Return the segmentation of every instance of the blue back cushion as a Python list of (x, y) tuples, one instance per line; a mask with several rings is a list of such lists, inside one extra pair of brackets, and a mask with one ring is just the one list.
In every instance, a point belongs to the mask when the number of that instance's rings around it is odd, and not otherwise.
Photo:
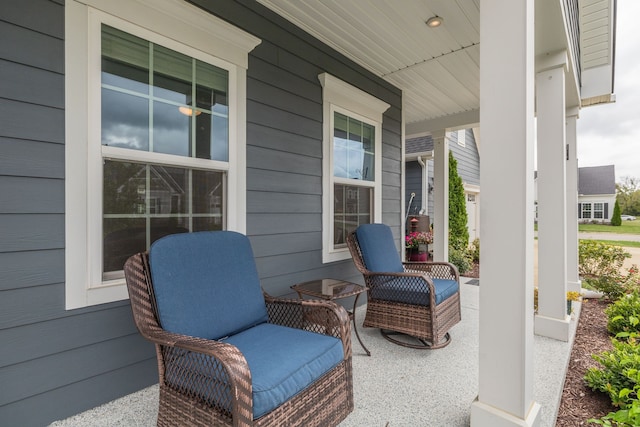
[(391, 230), (387, 225), (381, 224), (362, 224), (356, 230), (356, 235), (365, 264), (368, 270), (374, 272), (402, 272), (404, 271), (401, 259), (395, 245)]
[(175, 234), (159, 239), (151, 246), (149, 255), (151, 275), (156, 297), (159, 319), (163, 328), (172, 332), (209, 339), (218, 339), (267, 321), (267, 312), (250, 243), (247, 237), (238, 233), (226, 231)]

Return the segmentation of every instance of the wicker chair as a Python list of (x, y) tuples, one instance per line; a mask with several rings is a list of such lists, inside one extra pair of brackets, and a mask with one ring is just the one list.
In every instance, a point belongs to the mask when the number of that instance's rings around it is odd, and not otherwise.
[(262, 292), (249, 242), (245, 235), (224, 231), (177, 234), (160, 239), (153, 244), (149, 252), (134, 255), (127, 260), (124, 269), (135, 323), (142, 336), (155, 344), (158, 362), (160, 393), (157, 426), (336, 426), (353, 410), (351, 334), (348, 314), (343, 308), (330, 301), (276, 299)]
[(348, 236), (347, 243), (357, 269), (362, 273), (369, 292), (364, 327), (380, 328), (382, 335), (387, 339), (397, 344), (419, 349), (440, 348), (449, 344), (450, 340), (449, 329), (461, 320), (459, 285), (459, 275), (455, 266), (445, 262), (414, 262), (402, 263), (395, 245), (390, 228), (382, 224), (363, 224)]

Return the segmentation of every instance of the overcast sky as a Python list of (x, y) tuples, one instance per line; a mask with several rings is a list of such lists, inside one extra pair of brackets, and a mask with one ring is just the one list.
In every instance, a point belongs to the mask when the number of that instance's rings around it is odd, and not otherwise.
[(614, 92), (616, 96), (615, 103), (584, 108), (580, 111), (577, 123), (577, 154), (579, 167), (607, 165), (615, 164), (616, 182), (620, 182), (626, 176), (640, 178), (640, 82), (640, 38), (638, 34), (638, 18), (640, 14), (640, 0), (618, 0)]

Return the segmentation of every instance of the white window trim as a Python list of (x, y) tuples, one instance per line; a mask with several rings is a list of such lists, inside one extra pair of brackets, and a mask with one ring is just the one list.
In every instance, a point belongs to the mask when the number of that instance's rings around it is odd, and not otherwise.
[[(248, 66), (248, 53), (262, 41), (182, 0), (82, 0), (67, 0), (65, 6), (65, 223), (65, 301), (67, 310), (126, 299), (128, 295), (124, 279), (102, 282), (100, 225), (96, 230), (96, 223), (102, 220), (101, 202), (91, 189), (96, 182), (101, 183), (100, 113), (94, 107), (100, 103), (100, 23), (104, 22), (148, 39), (150, 32), (167, 47), (177, 46), (195, 58), (206, 56), (208, 63), (212, 58), (229, 70), (229, 162), (223, 165), (227, 169), (227, 229), (246, 233), (246, 70)], [(161, 155), (154, 157), (154, 161), (162, 161)], [(117, 150), (112, 150), (114, 158), (118, 156)]]
[(462, 147), (466, 147), (466, 129), (461, 129), (457, 131), (457, 144)]
[(334, 111), (340, 112), (354, 118), (375, 126), (375, 173), (374, 180), (370, 182), (359, 180), (354, 184), (362, 186), (370, 185), (374, 188), (373, 211), (373, 222), (381, 222), (382, 215), (382, 115), (391, 105), (327, 73), (322, 73), (318, 77), (323, 89), (323, 216), (322, 236), (323, 240), (323, 264), (351, 258), (348, 248), (334, 249), (333, 239), (334, 229), (334, 206), (333, 201), (334, 183), (353, 183), (353, 180), (334, 179), (333, 172), (333, 121)]

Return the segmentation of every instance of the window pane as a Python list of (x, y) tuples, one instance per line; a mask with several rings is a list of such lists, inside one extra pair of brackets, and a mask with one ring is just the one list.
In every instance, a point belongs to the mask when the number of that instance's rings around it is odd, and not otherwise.
[(102, 128), (101, 131), (102, 145), (148, 151), (149, 147), (149, 108), (147, 99), (103, 88), (102, 91), (101, 104), (102, 108), (101, 113)]
[(150, 214), (181, 214), (188, 213), (188, 169), (154, 165), (150, 167), (150, 181), (149, 204)]
[(198, 214), (212, 214), (220, 218), (224, 212), (224, 206), (223, 199), (224, 193), (223, 173), (219, 172), (194, 170), (193, 173), (193, 213)]
[(223, 224), (221, 218), (217, 217), (194, 217), (193, 220), (193, 231), (215, 231), (223, 229)]
[(153, 67), (154, 71), (153, 92), (154, 97), (177, 102), (183, 104), (192, 105), (192, 64), (193, 60), (187, 56), (161, 46), (154, 45), (154, 57)]
[(374, 139), (375, 128), (372, 126), (355, 119), (346, 116), (339, 113), (334, 113), (334, 147), (333, 151), (334, 169), (334, 176), (346, 178), (373, 181), (375, 175), (374, 166), (375, 164)]
[(223, 161), (228, 161), (228, 120), (226, 116), (220, 116), (216, 114), (211, 114), (202, 112), (196, 116), (196, 157), (199, 158)]
[(104, 175), (103, 196), (103, 212), (106, 214), (146, 214), (146, 166), (141, 164), (118, 162), (105, 160), (103, 171)]
[(146, 220), (143, 218), (105, 218), (103, 221), (103, 272), (121, 271), (125, 262), (131, 255), (147, 250), (146, 240)]
[(166, 218), (152, 218), (149, 220), (150, 226), (150, 235), (149, 242), (150, 244), (163, 237), (172, 234), (184, 233), (189, 232), (189, 217), (183, 217), (173, 216)]
[(372, 222), (372, 208), (373, 190), (369, 188), (336, 184), (335, 183), (334, 188), (335, 201), (334, 208), (334, 247), (337, 248), (345, 247), (347, 235), (353, 231), (360, 225)]
[(153, 102), (153, 152), (178, 155), (189, 157), (191, 152), (190, 145), (191, 126), (190, 125), (191, 117), (181, 113), (176, 106), (159, 102)]
[(102, 25), (102, 83), (128, 90), (148, 95), (149, 91), (149, 45), (147, 41), (105, 25)]
[(216, 105), (228, 106), (227, 98), (228, 88), (228, 71), (219, 68), (196, 59), (196, 91), (197, 107), (209, 110), (215, 110)]

